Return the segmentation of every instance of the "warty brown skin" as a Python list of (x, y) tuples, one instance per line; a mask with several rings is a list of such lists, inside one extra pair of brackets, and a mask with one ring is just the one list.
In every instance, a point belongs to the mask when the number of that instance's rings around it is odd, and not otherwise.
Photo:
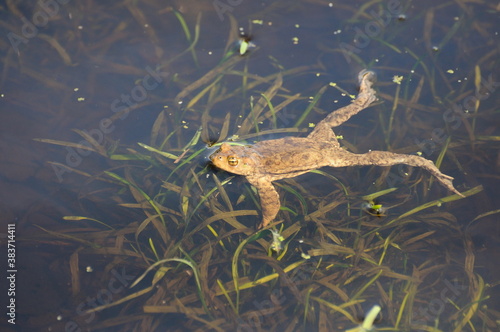
[(458, 195), (464, 196), (453, 187), (452, 182), (453, 178), (440, 172), (433, 162), (422, 157), (381, 151), (373, 151), (363, 154), (354, 154), (341, 148), (335, 134), (331, 128), (340, 125), (375, 101), (376, 95), (372, 87), (375, 75), (372, 71), (362, 71), (359, 75), (360, 91), (357, 97), (351, 104), (333, 112), (315, 126), (313, 131), (306, 137), (287, 137), (259, 142), (253, 145), (241, 146), (231, 146), (224, 142), (220, 148), (209, 157), (215, 166), (228, 172), (245, 176), (250, 183), (258, 190), (261, 203), (263, 218), (259, 228), (266, 227), (276, 216), (280, 207), (279, 195), (271, 182), (285, 178), (291, 178), (325, 166), (340, 167), (366, 165), (389, 166), (399, 164), (403, 164), (426, 169), (445, 187)]

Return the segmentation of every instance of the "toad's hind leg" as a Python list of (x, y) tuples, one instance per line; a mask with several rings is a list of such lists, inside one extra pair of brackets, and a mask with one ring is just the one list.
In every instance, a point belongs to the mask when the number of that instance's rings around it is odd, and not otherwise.
[(419, 156), (399, 154), (383, 151), (373, 151), (363, 154), (354, 154), (344, 150), (336, 152), (332, 159), (331, 166), (336, 167), (363, 165), (390, 166), (398, 164), (405, 164), (411, 166), (424, 168), (429, 172), (445, 187), (449, 190), (463, 197), (465, 197), (455, 189), (452, 183), (453, 177), (444, 174), (436, 167), (432, 161)]
[(376, 94), (372, 86), (375, 79), (375, 74), (371, 71), (362, 70), (358, 76), (360, 86), (360, 90), (358, 95), (352, 103), (329, 114), (326, 118), (319, 122), (315, 128), (308, 136), (309, 139), (332, 140), (336, 141), (335, 135), (330, 128), (335, 127), (345, 122), (351, 117), (367, 107), (376, 100)]

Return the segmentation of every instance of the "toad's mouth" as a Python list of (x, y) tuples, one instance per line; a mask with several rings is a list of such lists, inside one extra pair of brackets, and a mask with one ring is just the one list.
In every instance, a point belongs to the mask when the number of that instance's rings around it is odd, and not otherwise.
[(217, 150), (211, 154), (209, 156), (210, 161), (213, 163), (215, 156), (220, 150), (219, 148), (218, 150)]

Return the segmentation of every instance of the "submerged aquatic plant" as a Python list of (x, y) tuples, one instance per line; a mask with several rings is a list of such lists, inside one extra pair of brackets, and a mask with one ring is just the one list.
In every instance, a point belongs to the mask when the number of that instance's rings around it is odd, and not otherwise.
[[(78, 245), (74, 260), (86, 255), (97, 255), (105, 264), (105, 271), (124, 265), (138, 276), (125, 294), (112, 302), (87, 310), (87, 314), (114, 308), (120, 318), (103, 320), (90, 327), (154, 330), (167, 326), (179, 330), (333, 330), (370, 331), (381, 308), (375, 305), (361, 323), (355, 318), (363, 314), (364, 303), (382, 303), (386, 314), (377, 325), (387, 330), (437, 330), (440, 324), (456, 331), (465, 326), (478, 327), (494, 315), (480, 306), (487, 297), (488, 287), (473, 268), (474, 252), (466, 231), (458, 223), (450, 204), (459, 197), (452, 196), (419, 202), (409, 198), (430, 196), (426, 183), (419, 176), (404, 178), (412, 187), (406, 191), (391, 187), (385, 191), (388, 173), (381, 176), (362, 175), (359, 171), (346, 171), (349, 182), (323, 171), (311, 172), (313, 177), (329, 184), (327, 189), (294, 178), (277, 185), (284, 194), (281, 229), (256, 232), (253, 227), (258, 216), (258, 203), (255, 190), (237, 178), (210, 168), (206, 161), (210, 148), (229, 137), (251, 143), (262, 136), (305, 132), (304, 124), (317, 113), (330, 112), (331, 105), (323, 108), (322, 101), (330, 85), (355, 95), (354, 88), (325, 82), (306, 91), (292, 92), (287, 83), (307, 74), (322, 72), (322, 64), (307, 65), (288, 69), (274, 59), (268, 60), (277, 70), (261, 75), (252, 73), (251, 50), (241, 42), (237, 53), (228, 46), (219, 63), (196, 78), (176, 77), (178, 92), (164, 101), (169, 105), (160, 110), (151, 128), (150, 141), (131, 146), (97, 144), (80, 132), (89, 144), (85, 146), (107, 160), (109, 167), (96, 173), (72, 168), (73, 172), (87, 178), (85, 198), (94, 197), (96, 204), (106, 206), (104, 217), (66, 217), (69, 227), (61, 231), (46, 230), (49, 235)], [(187, 49), (168, 61), (174, 65), (188, 53), (194, 67), (198, 66), (197, 45), (201, 32), (201, 16), (191, 28), (180, 12), (173, 12), (186, 37)], [(382, 129), (383, 137), (370, 134), (368, 139), (389, 147), (404, 130), (395, 125), (396, 112), (390, 112), (389, 120), (380, 115), (377, 126)], [(443, 300), (443, 311), (434, 316), (418, 315), (455, 280), (462, 281), (453, 297)], [(408, 86), (400, 85), (394, 95), (382, 94), (395, 108), (411, 99), (418, 103)], [(294, 122), (281, 129), (280, 117), (290, 105), (308, 103)], [(71, 274), (75, 294), (82, 293), (78, 268), (73, 266)], [(371, 216), (357, 210), (363, 201), (370, 202)], [(465, 256), (465, 265), (450, 258), (458, 251)], [(48, 143), (75, 147), (73, 142), (41, 140)], [(464, 192), (467, 197), (481, 190), (479, 186)], [(432, 70), (426, 70), (425, 80), (434, 81)], [(461, 147), (450, 143), (443, 147), (442, 156), (448, 149)], [(239, 38), (231, 32), (228, 45)], [(237, 31), (236, 21), (232, 20), (231, 31)], [(109, 202), (116, 202), (116, 209), (109, 209)], [(357, 142), (343, 141), (354, 148)], [(222, 108), (236, 111), (221, 113)], [(415, 66), (423, 60), (416, 57)], [(383, 196), (384, 204), (376, 203)]]

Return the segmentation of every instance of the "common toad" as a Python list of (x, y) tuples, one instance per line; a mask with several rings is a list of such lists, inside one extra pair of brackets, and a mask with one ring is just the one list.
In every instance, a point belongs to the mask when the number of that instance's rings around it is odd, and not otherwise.
[(325, 166), (338, 167), (365, 165), (390, 166), (397, 164), (404, 164), (425, 169), (435, 176), (442, 185), (451, 191), (463, 197), (453, 186), (452, 182), (453, 178), (442, 173), (431, 161), (419, 156), (380, 151), (372, 151), (362, 154), (354, 154), (341, 148), (336, 136), (331, 128), (342, 124), (352, 116), (371, 105), (377, 98), (372, 86), (376, 75), (372, 72), (364, 70), (359, 75), (360, 90), (358, 95), (352, 103), (331, 113), (315, 126), (314, 130), (306, 137), (287, 137), (259, 142), (253, 145), (241, 146), (234, 146), (224, 143), (210, 157), (211, 162), (217, 167), (234, 174), (244, 175), (250, 183), (258, 190), (260, 198), (263, 218), (259, 228), (266, 227), (276, 216), (280, 207), (279, 195), (272, 183), (277, 180), (294, 177)]

